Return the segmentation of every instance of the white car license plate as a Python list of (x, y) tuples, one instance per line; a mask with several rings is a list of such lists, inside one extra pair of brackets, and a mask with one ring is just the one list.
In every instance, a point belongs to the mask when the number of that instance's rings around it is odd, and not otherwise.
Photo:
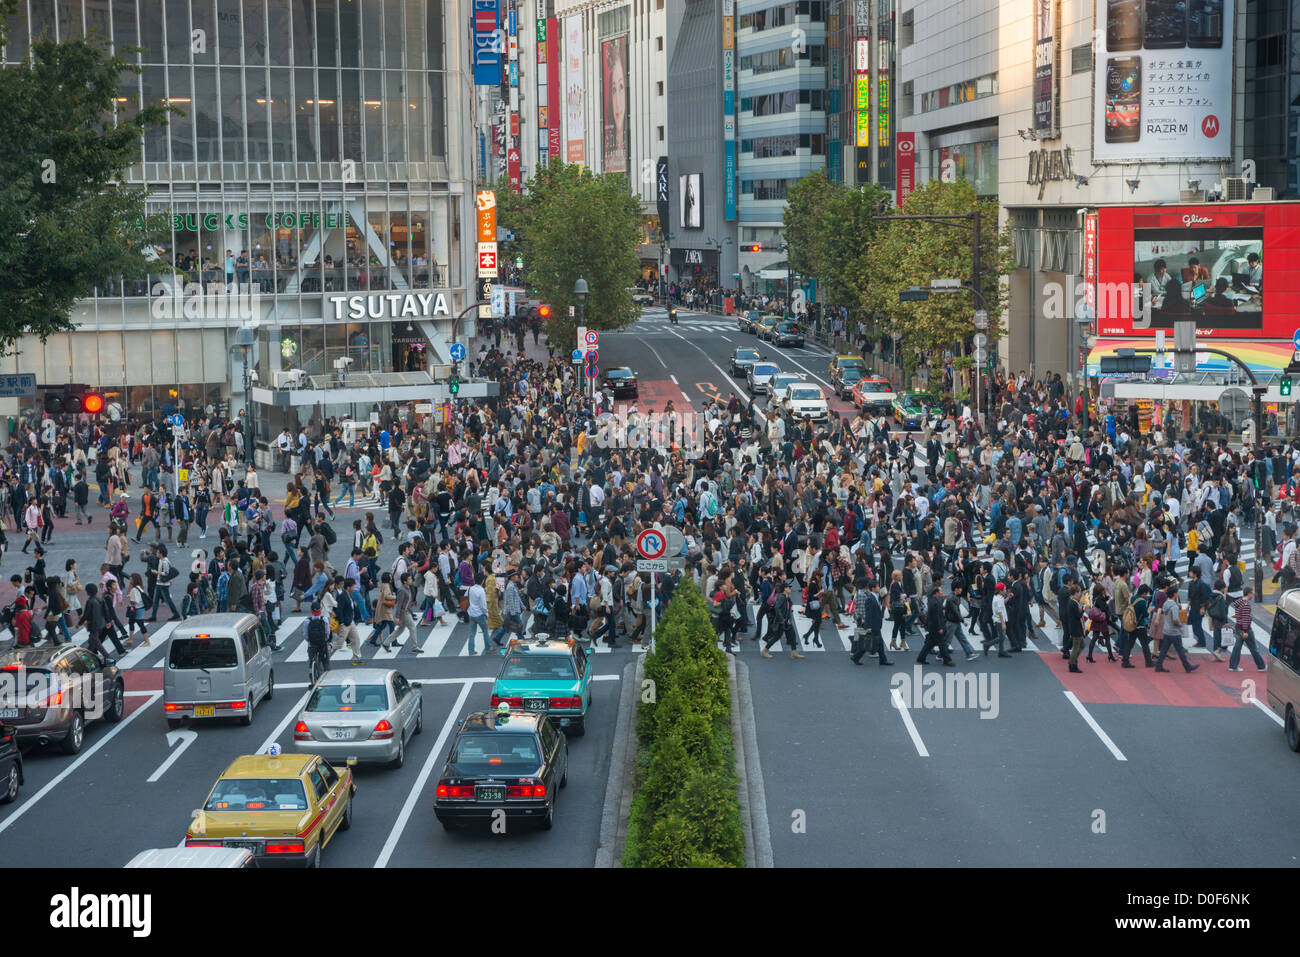
[(326, 729), (329, 736), (332, 740), (350, 740), (353, 736), (353, 731), (349, 728), (330, 728)]
[(547, 711), (549, 707), (549, 698), (527, 698), (524, 702), (526, 710), (533, 711)]
[(0, 719), (17, 719), (19, 716), (19, 709), (0, 709)]
[(493, 802), (504, 801), (506, 794), (506, 790), (504, 786), (478, 786), (476, 789), (476, 799), (481, 802)]

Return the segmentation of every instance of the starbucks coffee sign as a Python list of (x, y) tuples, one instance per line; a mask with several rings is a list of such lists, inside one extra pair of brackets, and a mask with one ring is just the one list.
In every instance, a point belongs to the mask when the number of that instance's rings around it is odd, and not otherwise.
[(450, 294), (445, 292), (416, 292), (377, 294), (337, 295), (326, 297), (327, 305), (325, 316), (340, 320), (419, 318), (431, 318), (450, 315)]

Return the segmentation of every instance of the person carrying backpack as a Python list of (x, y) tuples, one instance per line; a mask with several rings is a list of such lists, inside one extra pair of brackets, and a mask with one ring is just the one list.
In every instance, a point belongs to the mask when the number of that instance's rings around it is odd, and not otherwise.
[(320, 675), (329, 670), (330, 666), (329, 646), (330, 642), (330, 628), (323, 615), (322, 608), (319, 602), (313, 602), (311, 606), (311, 615), (303, 625), (304, 636), (307, 643), (309, 659), (313, 666), (319, 669)]

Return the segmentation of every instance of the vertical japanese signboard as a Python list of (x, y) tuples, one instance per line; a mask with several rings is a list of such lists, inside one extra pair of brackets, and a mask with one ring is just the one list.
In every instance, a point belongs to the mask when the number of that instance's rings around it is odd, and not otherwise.
[(1098, 214), (1086, 214), (1084, 218), (1084, 229), (1083, 268), (1085, 287), (1085, 301), (1092, 321), (1096, 320), (1096, 288), (1098, 265)]
[(548, 150), (549, 158), (554, 161), (562, 161), (561, 148), (563, 113), (563, 102), (560, 91), (559, 22), (556, 18), (547, 18), (546, 23), (547, 72), (548, 136)]
[(474, 86), (495, 86), (501, 83), (501, 56), (503, 45), (498, 31), (500, 15), (498, 0), (473, 0), (472, 44)]
[(736, 56), (734, 23), (735, 13), (735, 0), (723, 0), (722, 8), (723, 70), (723, 97), (724, 167), (723, 174), (724, 196), (724, 219), (733, 222), (737, 217), (737, 183), (735, 84), (735, 60)]
[(1056, 131), (1056, 115), (1058, 7), (1057, 0), (1034, 0), (1034, 23), (1035, 29), (1034, 48), (1033, 113), (1034, 130), (1048, 133), (1048, 138), (1053, 138)]
[(901, 206), (906, 198), (915, 187), (915, 132), (898, 132), (896, 139), (896, 180), (897, 202)]
[[(480, 280), (497, 278), (499, 273), (497, 259), (497, 208), (495, 192), (491, 190), (479, 190), (476, 195), (477, 227), (477, 275)], [(479, 318), (488, 318), (491, 314), (491, 304), (481, 304), (478, 309)]]

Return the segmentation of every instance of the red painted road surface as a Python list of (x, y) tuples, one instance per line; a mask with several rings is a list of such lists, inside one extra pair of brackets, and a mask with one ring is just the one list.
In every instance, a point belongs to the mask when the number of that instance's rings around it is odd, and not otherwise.
[(1168, 705), (1187, 707), (1250, 707), (1242, 698), (1248, 694), (1261, 702), (1266, 701), (1266, 673), (1257, 671), (1246, 654), (1241, 672), (1230, 672), (1226, 661), (1216, 662), (1203, 655), (1188, 656), (1200, 668), (1187, 674), (1176, 657), (1167, 658), (1165, 664), (1170, 673), (1158, 673), (1142, 664), (1140, 655), (1134, 657), (1135, 669), (1123, 669), (1118, 662), (1108, 662), (1100, 650), (1094, 653), (1098, 663), (1092, 666), (1080, 659), (1083, 674), (1070, 674), (1068, 661), (1054, 650), (1039, 655), (1066, 689), (1073, 692), (1081, 702), (1101, 704)]

